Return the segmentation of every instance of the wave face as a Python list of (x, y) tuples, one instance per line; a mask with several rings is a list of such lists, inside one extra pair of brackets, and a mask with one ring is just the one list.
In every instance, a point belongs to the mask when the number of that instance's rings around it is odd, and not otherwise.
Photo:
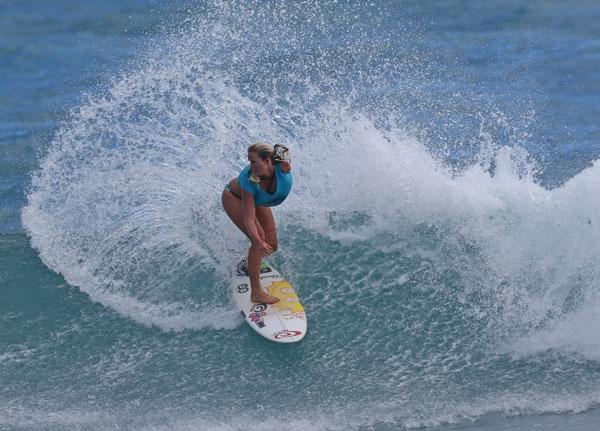
[[(437, 40), (415, 22), (416, 10), (401, 11), (405, 19), (397, 21), (399, 3), (253, 2), (212, 2), (181, 14), (181, 24), (143, 52), (99, 94), (92, 94), (65, 119), (35, 171), (21, 222), (44, 263), (103, 307), (90, 309), (73, 342), (105, 343), (97, 330), (119, 335), (106, 353), (99, 346), (85, 358), (70, 357), (91, 380), (95, 398), (82, 401), (78, 390), (61, 394), (60, 400), (73, 408), (56, 411), (50, 386), (40, 389), (46, 402), (28, 407), (27, 423), (61, 427), (127, 426), (144, 429), (239, 429), (249, 423), (256, 429), (279, 429), (284, 423), (295, 429), (378, 429), (427, 426), (476, 418), (490, 412), (509, 414), (582, 411), (600, 402), (596, 378), (600, 369), (600, 299), (597, 294), (600, 229), (600, 169), (595, 162), (571, 175), (552, 179), (546, 149), (537, 151), (532, 139), (540, 125), (532, 102), (513, 98), (508, 110), (500, 98), (474, 93), (466, 82), (473, 71), (466, 65), (458, 78), (428, 53)], [(222, 212), (219, 197), (225, 183), (245, 166), (245, 148), (255, 140), (289, 145), (293, 150), (294, 191), (276, 211), (281, 248), (272, 261), (297, 287), (308, 314), (310, 331), (303, 343), (283, 349), (262, 341), (245, 328), (228, 295), (228, 269), (247, 242)], [(22, 423), (24, 415), (17, 402), (0, 410), (6, 423)], [(0, 359), (10, 363), (27, 349)], [(56, 412), (51, 423), (42, 419), (48, 410)]]

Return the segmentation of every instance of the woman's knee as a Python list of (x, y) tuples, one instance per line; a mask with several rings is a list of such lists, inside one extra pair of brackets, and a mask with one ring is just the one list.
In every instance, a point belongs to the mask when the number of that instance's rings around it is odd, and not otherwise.
[(267, 229), (263, 226), (257, 218), (256, 221), (257, 229), (262, 240), (266, 242), (271, 248), (274, 253), (278, 249), (278, 243), (276, 234), (274, 231), (274, 226), (267, 226)]
[(255, 223), (256, 229), (260, 238), (262, 241), (266, 241), (267, 240), (265, 232), (261, 224), (258, 220), (259, 219), (255, 218)]

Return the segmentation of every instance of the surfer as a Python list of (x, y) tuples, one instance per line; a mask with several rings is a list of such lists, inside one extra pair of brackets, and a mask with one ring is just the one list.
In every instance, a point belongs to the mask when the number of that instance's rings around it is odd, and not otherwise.
[(271, 146), (264, 143), (256, 143), (248, 147), (248, 159), (250, 164), (243, 169), (237, 178), (232, 179), (226, 186), (222, 194), (222, 204), (225, 211), (234, 224), (250, 239), (251, 243), (248, 254), (248, 272), (251, 284), (251, 301), (255, 303), (263, 303), (272, 304), (280, 300), (260, 289), (260, 270), (263, 256), (269, 255), (276, 251), (278, 246), (275, 221), (270, 207), (281, 204), (290, 192), (292, 184), (292, 179), (288, 148), (282, 145)]

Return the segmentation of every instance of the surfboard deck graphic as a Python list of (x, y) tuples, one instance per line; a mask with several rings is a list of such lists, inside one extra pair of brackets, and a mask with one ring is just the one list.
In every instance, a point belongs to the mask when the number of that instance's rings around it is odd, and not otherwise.
[(233, 271), (232, 288), (234, 299), (247, 323), (257, 332), (264, 337), (272, 341), (282, 343), (291, 343), (299, 341), (305, 336), (307, 329), (307, 321), (304, 309), (292, 285), (274, 268), (267, 263), (263, 261), (260, 271), (260, 282), (262, 290), (273, 296), (277, 297), (281, 300), (274, 304), (252, 303), (250, 299), (250, 281), (247, 269), (246, 258), (239, 260)]

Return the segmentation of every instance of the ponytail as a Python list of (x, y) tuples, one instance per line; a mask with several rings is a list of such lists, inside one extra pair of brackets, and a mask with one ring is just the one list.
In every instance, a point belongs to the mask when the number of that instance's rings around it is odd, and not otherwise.
[(282, 170), (284, 172), (290, 172), (291, 168), (291, 157), (289, 152), (289, 148), (280, 144), (276, 144), (274, 147), (274, 153), (272, 157), (273, 161), (281, 164)]
[(256, 152), (261, 159), (266, 159), (270, 158), (274, 163), (279, 163), (281, 166), (283, 172), (290, 172), (291, 168), (291, 159), (289, 151), (289, 148), (281, 144), (277, 144), (273, 147), (268, 144), (259, 142), (249, 146), (248, 152)]

